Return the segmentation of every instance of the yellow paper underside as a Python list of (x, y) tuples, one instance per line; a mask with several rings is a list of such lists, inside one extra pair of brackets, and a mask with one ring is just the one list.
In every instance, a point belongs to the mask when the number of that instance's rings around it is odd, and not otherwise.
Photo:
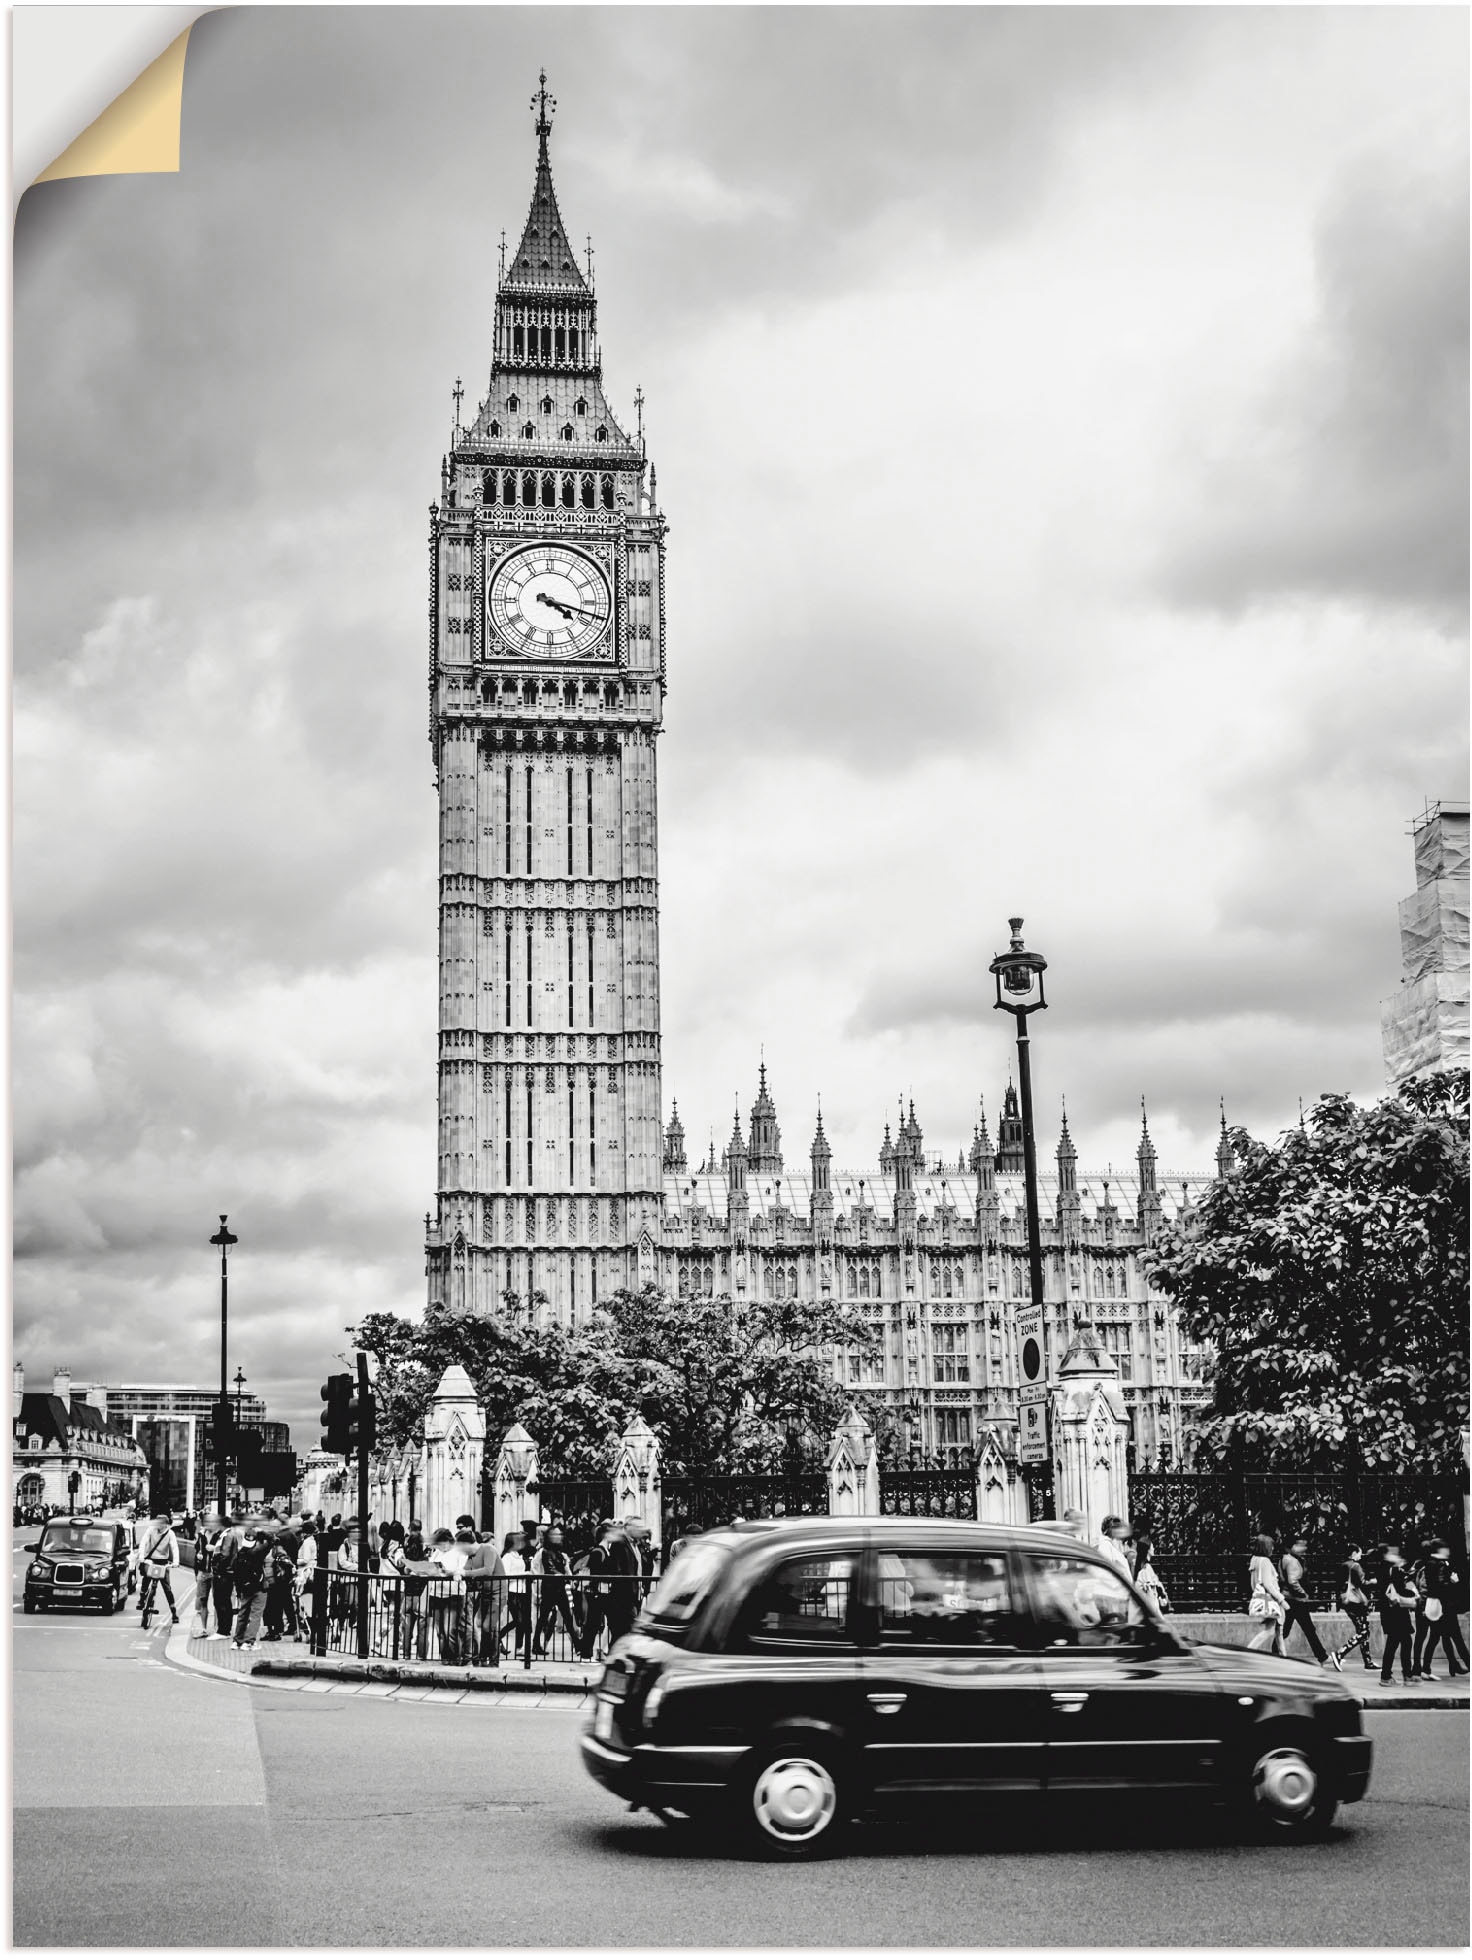
[(89, 175), (179, 171), (182, 94), (185, 54), (190, 30), (186, 28), (179, 36), (35, 181), (40, 182)]

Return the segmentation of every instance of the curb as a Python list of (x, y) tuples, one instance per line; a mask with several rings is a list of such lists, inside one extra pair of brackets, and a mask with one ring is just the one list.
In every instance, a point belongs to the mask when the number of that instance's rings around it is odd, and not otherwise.
[(393, 1663), (322, 1657), (281, 1659), (270, 1657), (253, 1663), (248, 1678), (270, 1682), (290, 1678), (310, 1678), (399, 1687), (450, 1690), (469, 1695), (492, 1693), (501, 1695), (522, 1693), (540, 1697), (556, 1693), (583, 1698), (596, 1687), (599, 1669), (568, 1677), (517, 1669), (504, 1671), (403, 1666)]

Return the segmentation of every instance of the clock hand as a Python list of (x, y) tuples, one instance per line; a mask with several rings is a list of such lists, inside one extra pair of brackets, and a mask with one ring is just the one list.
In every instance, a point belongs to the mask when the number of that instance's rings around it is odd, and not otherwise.
[(572, 618), (574, 609), (545, 593), (539, 592), (535, 595), (539, 603), (553, 608), (567, 618)]

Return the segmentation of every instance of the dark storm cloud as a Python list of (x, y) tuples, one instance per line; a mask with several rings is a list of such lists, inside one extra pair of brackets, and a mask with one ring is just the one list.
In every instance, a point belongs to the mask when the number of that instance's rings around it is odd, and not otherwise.
[(1421, 178), (1399, 160), (1373, 156), (1346, 170), (1319, 219), (1316, 255), (1318, 314), (1300, 350), (1245, 432), (1215, 432), (1222, 452), (1190, 501), (1164, 562), (1166, 588), (1181, 603), (1232, 609), (1288, 596), (1310, 594), (1413, 607), (1452, 621), (1466, 615), (1468, 582), (1468, 208), (1465, 176)]

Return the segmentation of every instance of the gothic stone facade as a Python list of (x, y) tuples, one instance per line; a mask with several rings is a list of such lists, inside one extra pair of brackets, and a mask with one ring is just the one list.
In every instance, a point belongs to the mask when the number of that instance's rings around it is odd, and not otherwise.
[[(677, 1110), (666, 1136), (664, 1229), (658, 1277), (671, 1292), (844, 1300), (858, 1305), (882, 1336), (878, 1355), (835, 1357), (840, 1380), (889, 1405), (905, 1445), (942, 1456), (977, 1443), (990, 1428), (1009, 1453), (1015, 1442), (1018, 1395), (1015, 1313), (1029, 1298), (1022, 1128), (1014, 1089), (1006, 1090), (996, 1152), (983, 1115), (968, 1152), (951, 1166), (928, 1154), (912, 1104), (892, 1139), (887, 1125), (875, 1167), (856, 1173), (835, 1170), (819, 1115), (805, 1175), (785, 1169), (776, 1110), (763, 1067), (747, 1140), (738, 1121), (723, 1153), (690, 1172)], [(1204, 1352), (1184, 1337), (1173, 1305), (1148, 1284), (1148, 1251), (1167, 1226), (1188, 1222), (1207, 1176), (1162, 1174), (1144, 1121), (1133, 1176), (1080, 1174), (1065, 1116), (1053, 1175), (1039, 1175), (1049, 1372), (1055, 1373), (1077, 1326), (1089, 1321), (1119, 1368), (1139, 1459), (1180, 1461), (1189, 1454), (1192, 1414), (1205, 1403)], [(1217, 1170), (1230, 1168), (1223, 1135)]]
[[(915, 1445), (943, 1450), (1016, 1423), (1013, 1310), (1026, 1296), (1025, 1230), (1016, 1098), (1006, 1103), (1000, 1152), (978, 1133), (967, 1164), (948, 1171), (927, 1162), (913, 1112), (865, 1173), (833, 1173), (820, 1122), (807, 1179), (786, 1174), (764, 1070), (748, 1148), (738, 1129), (721, 1162), (689, 1174), (677, 1115), (662, 1133), (656, 761), (665, 687), (664, 522), (641, 435), (621, 427), (604, 394), (594, 295), (559, 212), (549, 161), (550, 98), (536, 97), (538, 151), (531, 208), (518, 247), (500, 269), (488, 390), (469, 424), (456, 420), (430, 521), (430, 728), (440, 801), (438, 1209), (425, 1220), (430, 1310), (497, 1313), (508, 1294), (545, 1296), (549, 1316), (571, 1325), (615, 1288), (654, 1282), (676, 1291), (853, 1298), (884, 1328), (884, 1356), (874, 1376), (849, 1355), (834, 1358), (841, 1375), (890, 1400)], [(1190, 1207), (1189, 1180), (1158, 1180), (1147, 1134), (1135, 1179), (1078, 1177), (1065, 1127), (1056, 1179), (1043, 1179), (1050, 1336), (1056, 1360), (1075, 1321), (1091, 1317), (1121, 1364), (1143, 1453), (1179, 1452), (1195, 1364), (1165, 1302), (1149, 1291), (1142, 1257), (1165, 1222)]]

